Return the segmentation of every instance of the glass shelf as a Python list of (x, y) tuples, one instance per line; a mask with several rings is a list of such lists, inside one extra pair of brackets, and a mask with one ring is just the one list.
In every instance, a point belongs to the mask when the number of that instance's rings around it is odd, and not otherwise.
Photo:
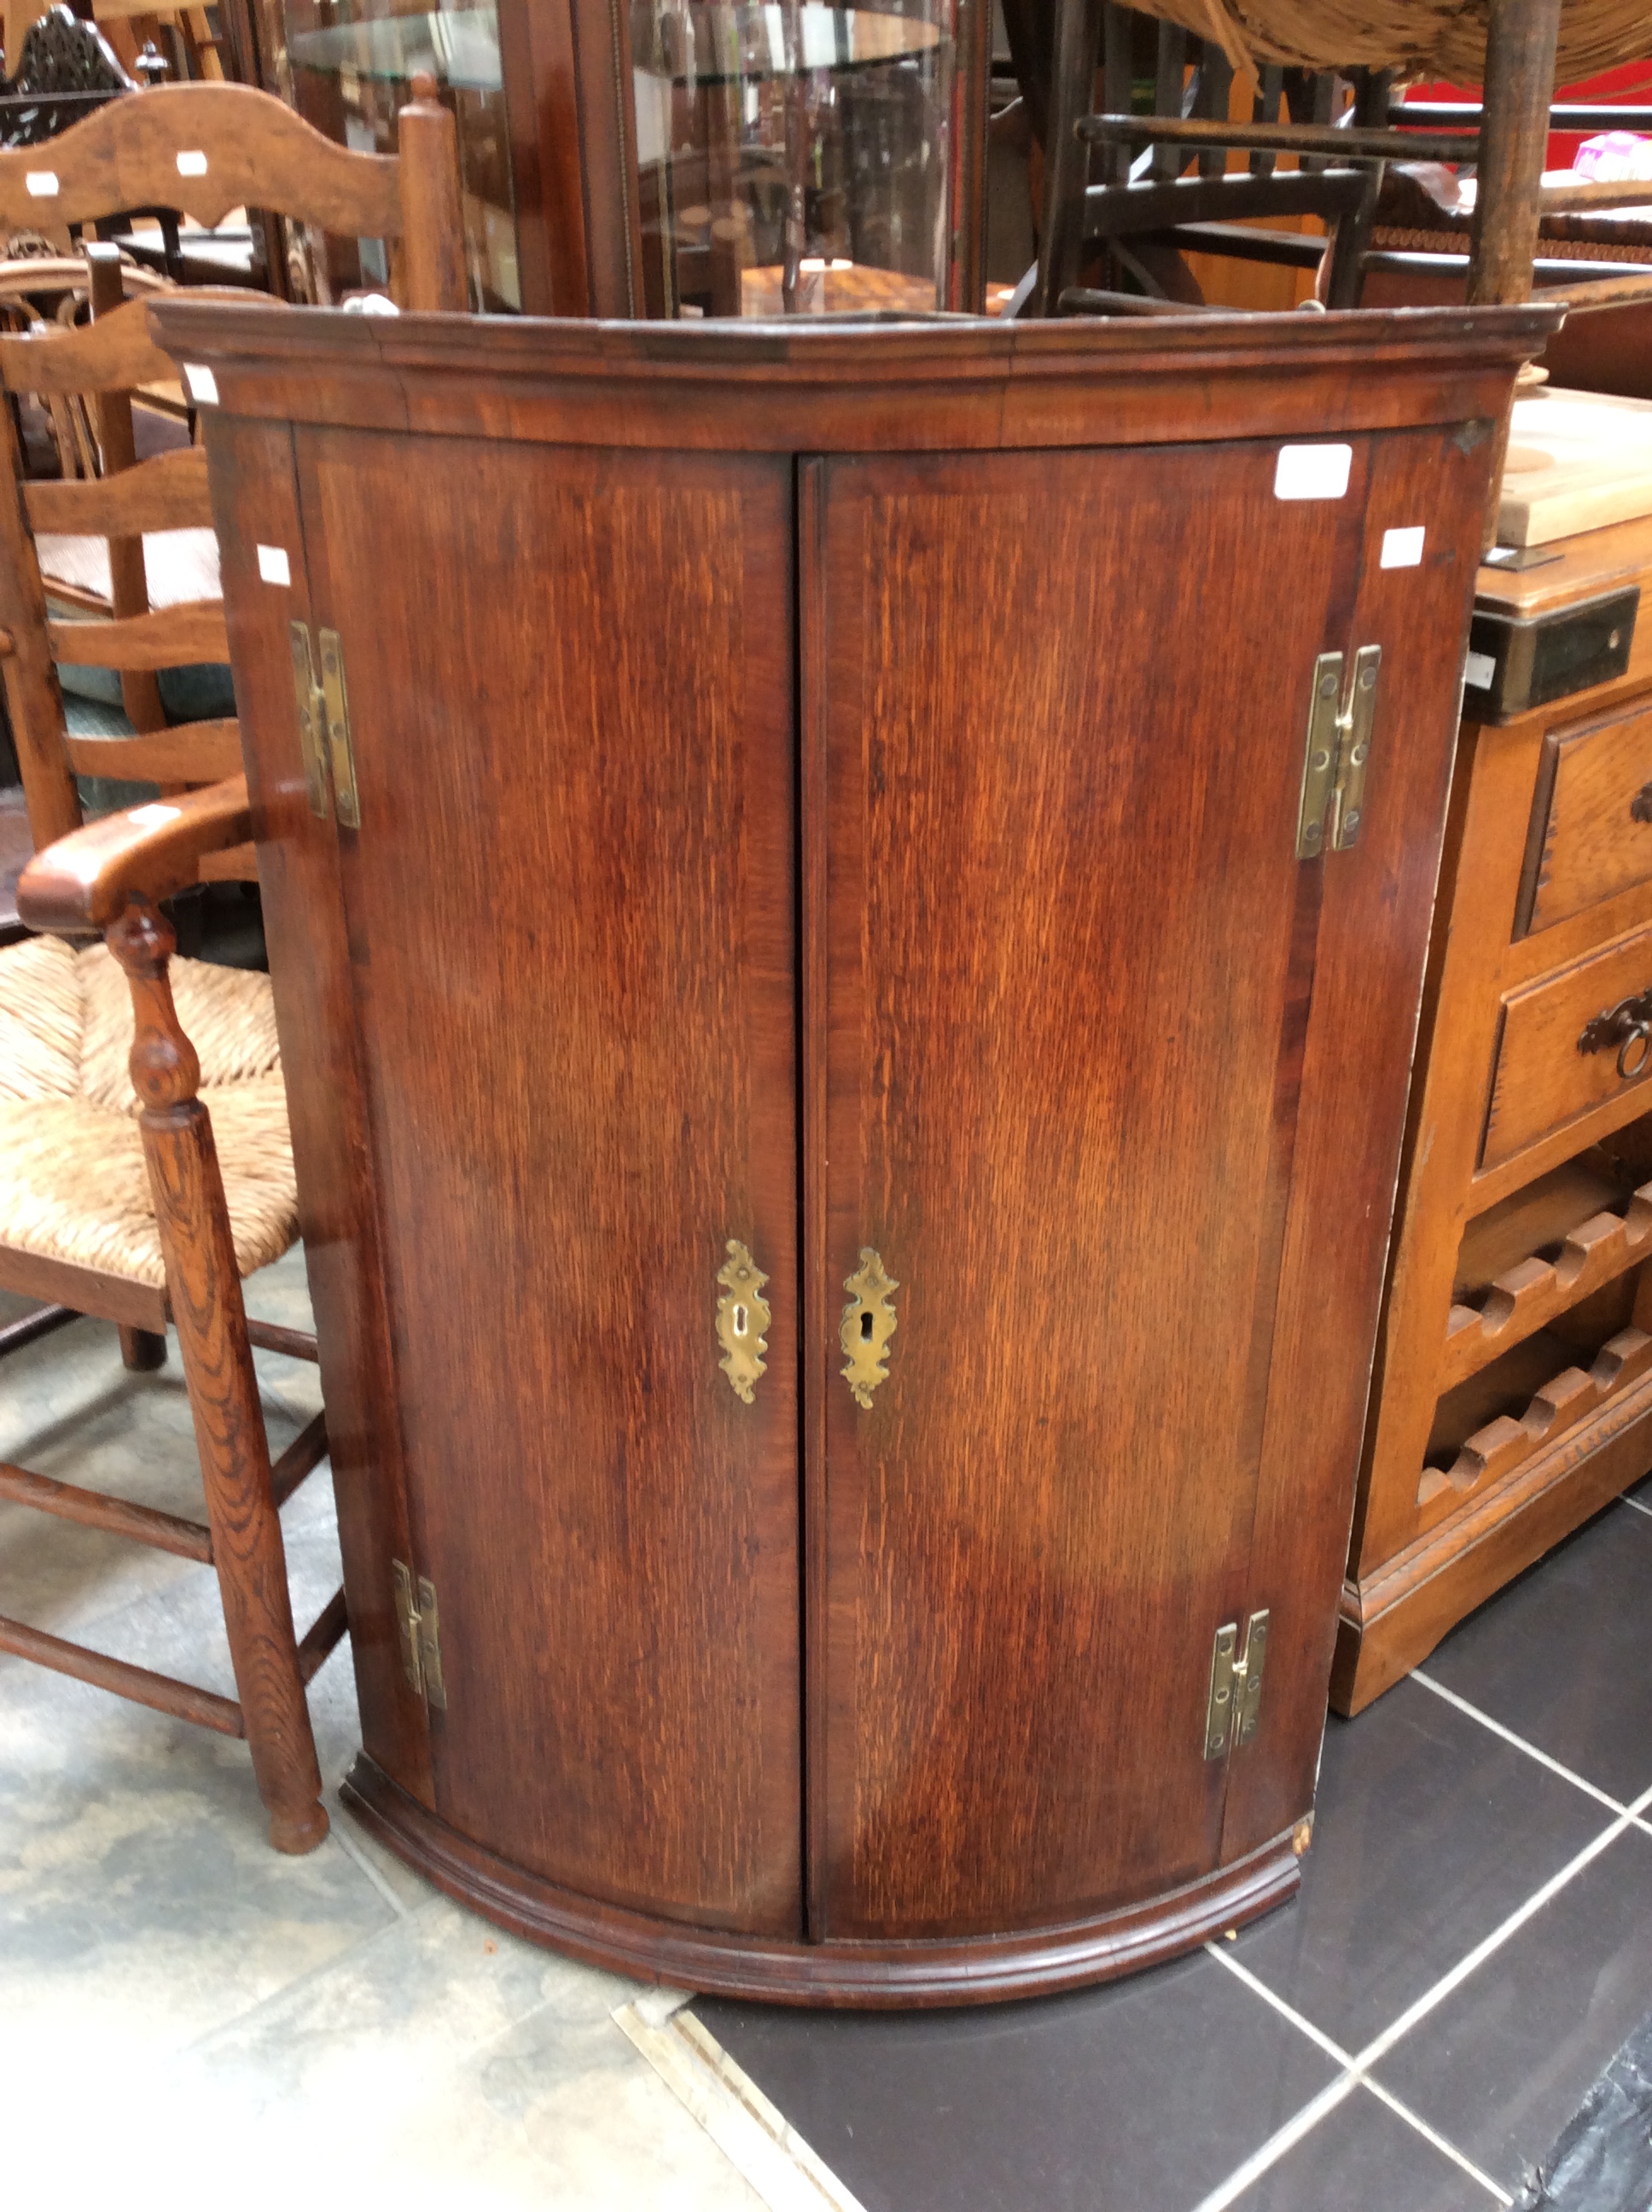
[(442, 85), (495, 94), (503, 88), (496, 12), (490, 8), (353, 21), (301, 33), (288, 39), (287, 52), (292, 64), (337, 76), (353, 70), (357, 76), (406, 84), (417, 71), (430, 71)]

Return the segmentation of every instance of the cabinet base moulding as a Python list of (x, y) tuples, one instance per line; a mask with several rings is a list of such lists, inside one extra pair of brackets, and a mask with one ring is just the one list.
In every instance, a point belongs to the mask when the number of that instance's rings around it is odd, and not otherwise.
[(1352, 1717), (1429, 1656), (1447, 1633), (1469, 1613), (1652, 1468), (1652, 1376), (1648, 1376), (1593, 1419), (1569, 1430), (1548, 1449), (1521, 1464), (1508, 1481), (1466, 1502), (1459, 1511), (1360, 1581), (1345, 1584), (1331, 1686), (1331, 1705), (1338, 1713)]
[(1007, 1935), (895, 1942), (787, 1942), (692, 1926), (589, 1899), (524, 1870), (469, 1840), (413, 1798), (364, 1754), (358, 1757), (341, 1790), (343, 1802), (367, 1832), (450, 1896), (519, 1936), (632, 1978), (730, 1996), (794, 2005), (861, 2008), (963, 2005), (1048, 1995), (1114, 1978), (1178, 1956), (1288, 1900), (1301, 1880), (1292, 1828), (1235, 1864), (1160, 1897), (1085, 1920)]

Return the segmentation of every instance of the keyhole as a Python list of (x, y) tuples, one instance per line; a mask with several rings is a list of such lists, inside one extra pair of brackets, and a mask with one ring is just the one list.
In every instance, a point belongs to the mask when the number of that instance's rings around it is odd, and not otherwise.
[(860, 1319), (860, 1334), (863, 1341), (870, 1341), (873, 1334), (873, 1317), (872, 1313), (868, 1310), (862, 1312)]
[(744, 1336), (747, 1329), (747, 1314), (745, 1307), (742, 1304), (736, 1304), (733, 1316), (735, 1334)]

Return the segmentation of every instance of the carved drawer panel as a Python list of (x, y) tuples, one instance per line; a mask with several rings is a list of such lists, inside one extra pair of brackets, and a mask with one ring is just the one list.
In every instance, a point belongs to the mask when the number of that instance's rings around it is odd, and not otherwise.
[(1652, 877), (1652, 713), (1643, 704), (1636, 711), (1588, 726), (1551, 732), (1544, 738), (1528, 849), (1517, 914), (1516, 935), (1540, 931)]
[(1509, 994), (1506, 998), (1479, 1164), (1482, 1171), (1499, 1165), (1547, 1135), (1645, 1085), (1652, 1067), (1652, 927), (1636, 931), (1593, 956)]

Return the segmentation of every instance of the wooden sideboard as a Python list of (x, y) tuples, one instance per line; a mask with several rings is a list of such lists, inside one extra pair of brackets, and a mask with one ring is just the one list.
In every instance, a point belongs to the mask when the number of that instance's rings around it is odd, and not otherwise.
[(1338, 1710), (1355, 1712), (1424, 1657), (1458, 1620), (1652, 1465), (1652, 1093), (1647, 1087), (1652, 995), (1652, 623), (1640, 601), (1652, 575), (1652, 522), (1637, 520), (1536, 548), (1536, 564), (1516, 572), (1482, 569), (1382, 1329), (1333, 1693)]
[(505, 1925), (635, 1974), (790, 2002), (975, 2002), (1079, 1984), (1165, 1957), (1288, 1896), (1307, 1842), (1494, 424), (1552, 310), (1164, 323), (694, 327), (367, 318), (182, 301), (155, 319), (203, 408), (333, 1448), (364, 1741), (349, 1801), (413, 1865)]

